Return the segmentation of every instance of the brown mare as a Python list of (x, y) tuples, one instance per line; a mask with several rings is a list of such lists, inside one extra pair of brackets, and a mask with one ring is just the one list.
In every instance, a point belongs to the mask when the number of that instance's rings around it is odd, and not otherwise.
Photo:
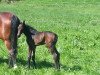
[(16, 65), (16, 61), (17, 47), (17, 37), (18, 27), (20, 23), (20, 21), (18, 17), (13, 14), (9, 12), (0, 12), (0, 40), (1, 38), (4, 42), (8, 50), (9, 54), (9, 67), (13, 67), (16, 68), (17, 66)]
[(27, 25), (23, 22), (23, 23), (19, 25), (18, 30), (18, 34), (17, 34), (19, 38), (22, 32), (23, 33), (24, 33), (26, 37), (26, 41), (27, 41), (29, 47), (28, 62), (28, 66), (30, 69), (30, 61), (32, 57), (33, 64), (36, 69), (35, 60), (35, 52), (36, 46), (43, 45), (44, 43), (49, 50), (53, 56), (54, 61), (55, 63), (55, 67), (56, 69), (60, 69), (60, 63), (59, 65), (60, 55), (58, 51), (57, 52), (56, 45), (55, 47), (58, 37), (55, 33), (46, 31), (42, 32), (40, 32), (35, 29), (34, 29), (31, 27)]

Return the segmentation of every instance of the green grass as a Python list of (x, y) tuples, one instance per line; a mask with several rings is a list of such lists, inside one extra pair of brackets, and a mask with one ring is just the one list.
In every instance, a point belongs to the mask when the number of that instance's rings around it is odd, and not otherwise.
[(61, 55), (61, 60), (60, 58), (61, 65), (61, 69), (60, 71), (56, 71), (52, 65), (53, 63), (52, 57), (45, 46), (38, 46), (36, 50), (36, 57), (37, 69), (27, 69), (26, 66), (28, 50), (27, 49), (27, 44), (25, 40), (26, 38), (23, 34), (18, 40), (18, 53), (17, 62), (18, 68), (14, 70), (13, 68), (11, 69), (8, 68), (8, 53), (6, 48), (3, 42), (1, 40), (0, 43), (0, 75), (100, 75), (100, 1), (98, 0), (33, 0), (35, 1), (29, 0), (23, 0), (14, 3), (8, 4), (4, 2), (1, 2), (0, 5), (0, 11), (8, 11), (12, 12), (18, 16), (21, 20), (21, 21), (25, 20), (27, 24), (28, 24), (40, 31), (46, 31), (48, 30), (57, 33), (59, 37), (59, 39), (57, 43), (57, 48)]

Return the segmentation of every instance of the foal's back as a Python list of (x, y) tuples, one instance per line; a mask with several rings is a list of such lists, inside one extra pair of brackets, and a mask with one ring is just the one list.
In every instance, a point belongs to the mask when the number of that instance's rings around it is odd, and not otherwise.
[(35, 45), (39, 45), (52, 43), (55, 42), (56, 44), (57, 40), (57, 35), (54, 33), (49, 31), (45, 31), (43, 32), (39, 32), (36, 34), (32, 36), (32, 38), (34, 41)]

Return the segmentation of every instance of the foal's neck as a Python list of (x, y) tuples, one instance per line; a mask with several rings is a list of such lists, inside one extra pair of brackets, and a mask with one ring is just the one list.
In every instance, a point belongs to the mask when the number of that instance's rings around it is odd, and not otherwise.
[(25, 34), (26, 38), (31, 38), (31, 33), (29, 28), (25, 25), (23, 33)]
[(28, 39), (33, 37), (31, 36), (34, 35), (38, 33), (38, 31), (37, 30), (33, 28), (28, 25), (25, 25), (24, 28), (24, 33), (25, 35)]

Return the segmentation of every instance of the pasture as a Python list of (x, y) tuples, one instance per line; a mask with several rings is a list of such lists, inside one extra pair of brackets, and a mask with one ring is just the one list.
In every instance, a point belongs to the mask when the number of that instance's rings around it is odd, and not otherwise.
[(10, 70), (8, 67), (8, 54), (7, 49), (2, 41), (0, 39), (0, 75), (100, 75), (100, 0), (23, 0), (21, 1), (20, 1), (12, 3), (9, 4), (3, 1), (0, 4), (0, 12), (4, 11), (8, 11), (12, 12), (19, 17), (21, 21), (25, 20), (27, 24), (28, 24), (40, 31), (51, 31), (56, 33), (59, 37), (58, 36), (58, 41), (56, 46), (61, 55), (60, 60), (61, 65), (61, 69), (60, 71), (56, 71), (53, 66), (54, 61), (53, 63), (52, 55), (49, 53), (47, 48), (44, 47), (46, 46), (38, 46), (36, 50), (36, 61), (37, 69), (33, 69), (31, 64), (31, 68), (29, 69), (26, 68), (28, 51), (27, 49), (28, 49), (26, 41), (25, 42), (26, 38), (25, 35), (22, 35), (18, 40), (18, 51), (17, 62), (18, 68), (16, 69), (11, 68)]

